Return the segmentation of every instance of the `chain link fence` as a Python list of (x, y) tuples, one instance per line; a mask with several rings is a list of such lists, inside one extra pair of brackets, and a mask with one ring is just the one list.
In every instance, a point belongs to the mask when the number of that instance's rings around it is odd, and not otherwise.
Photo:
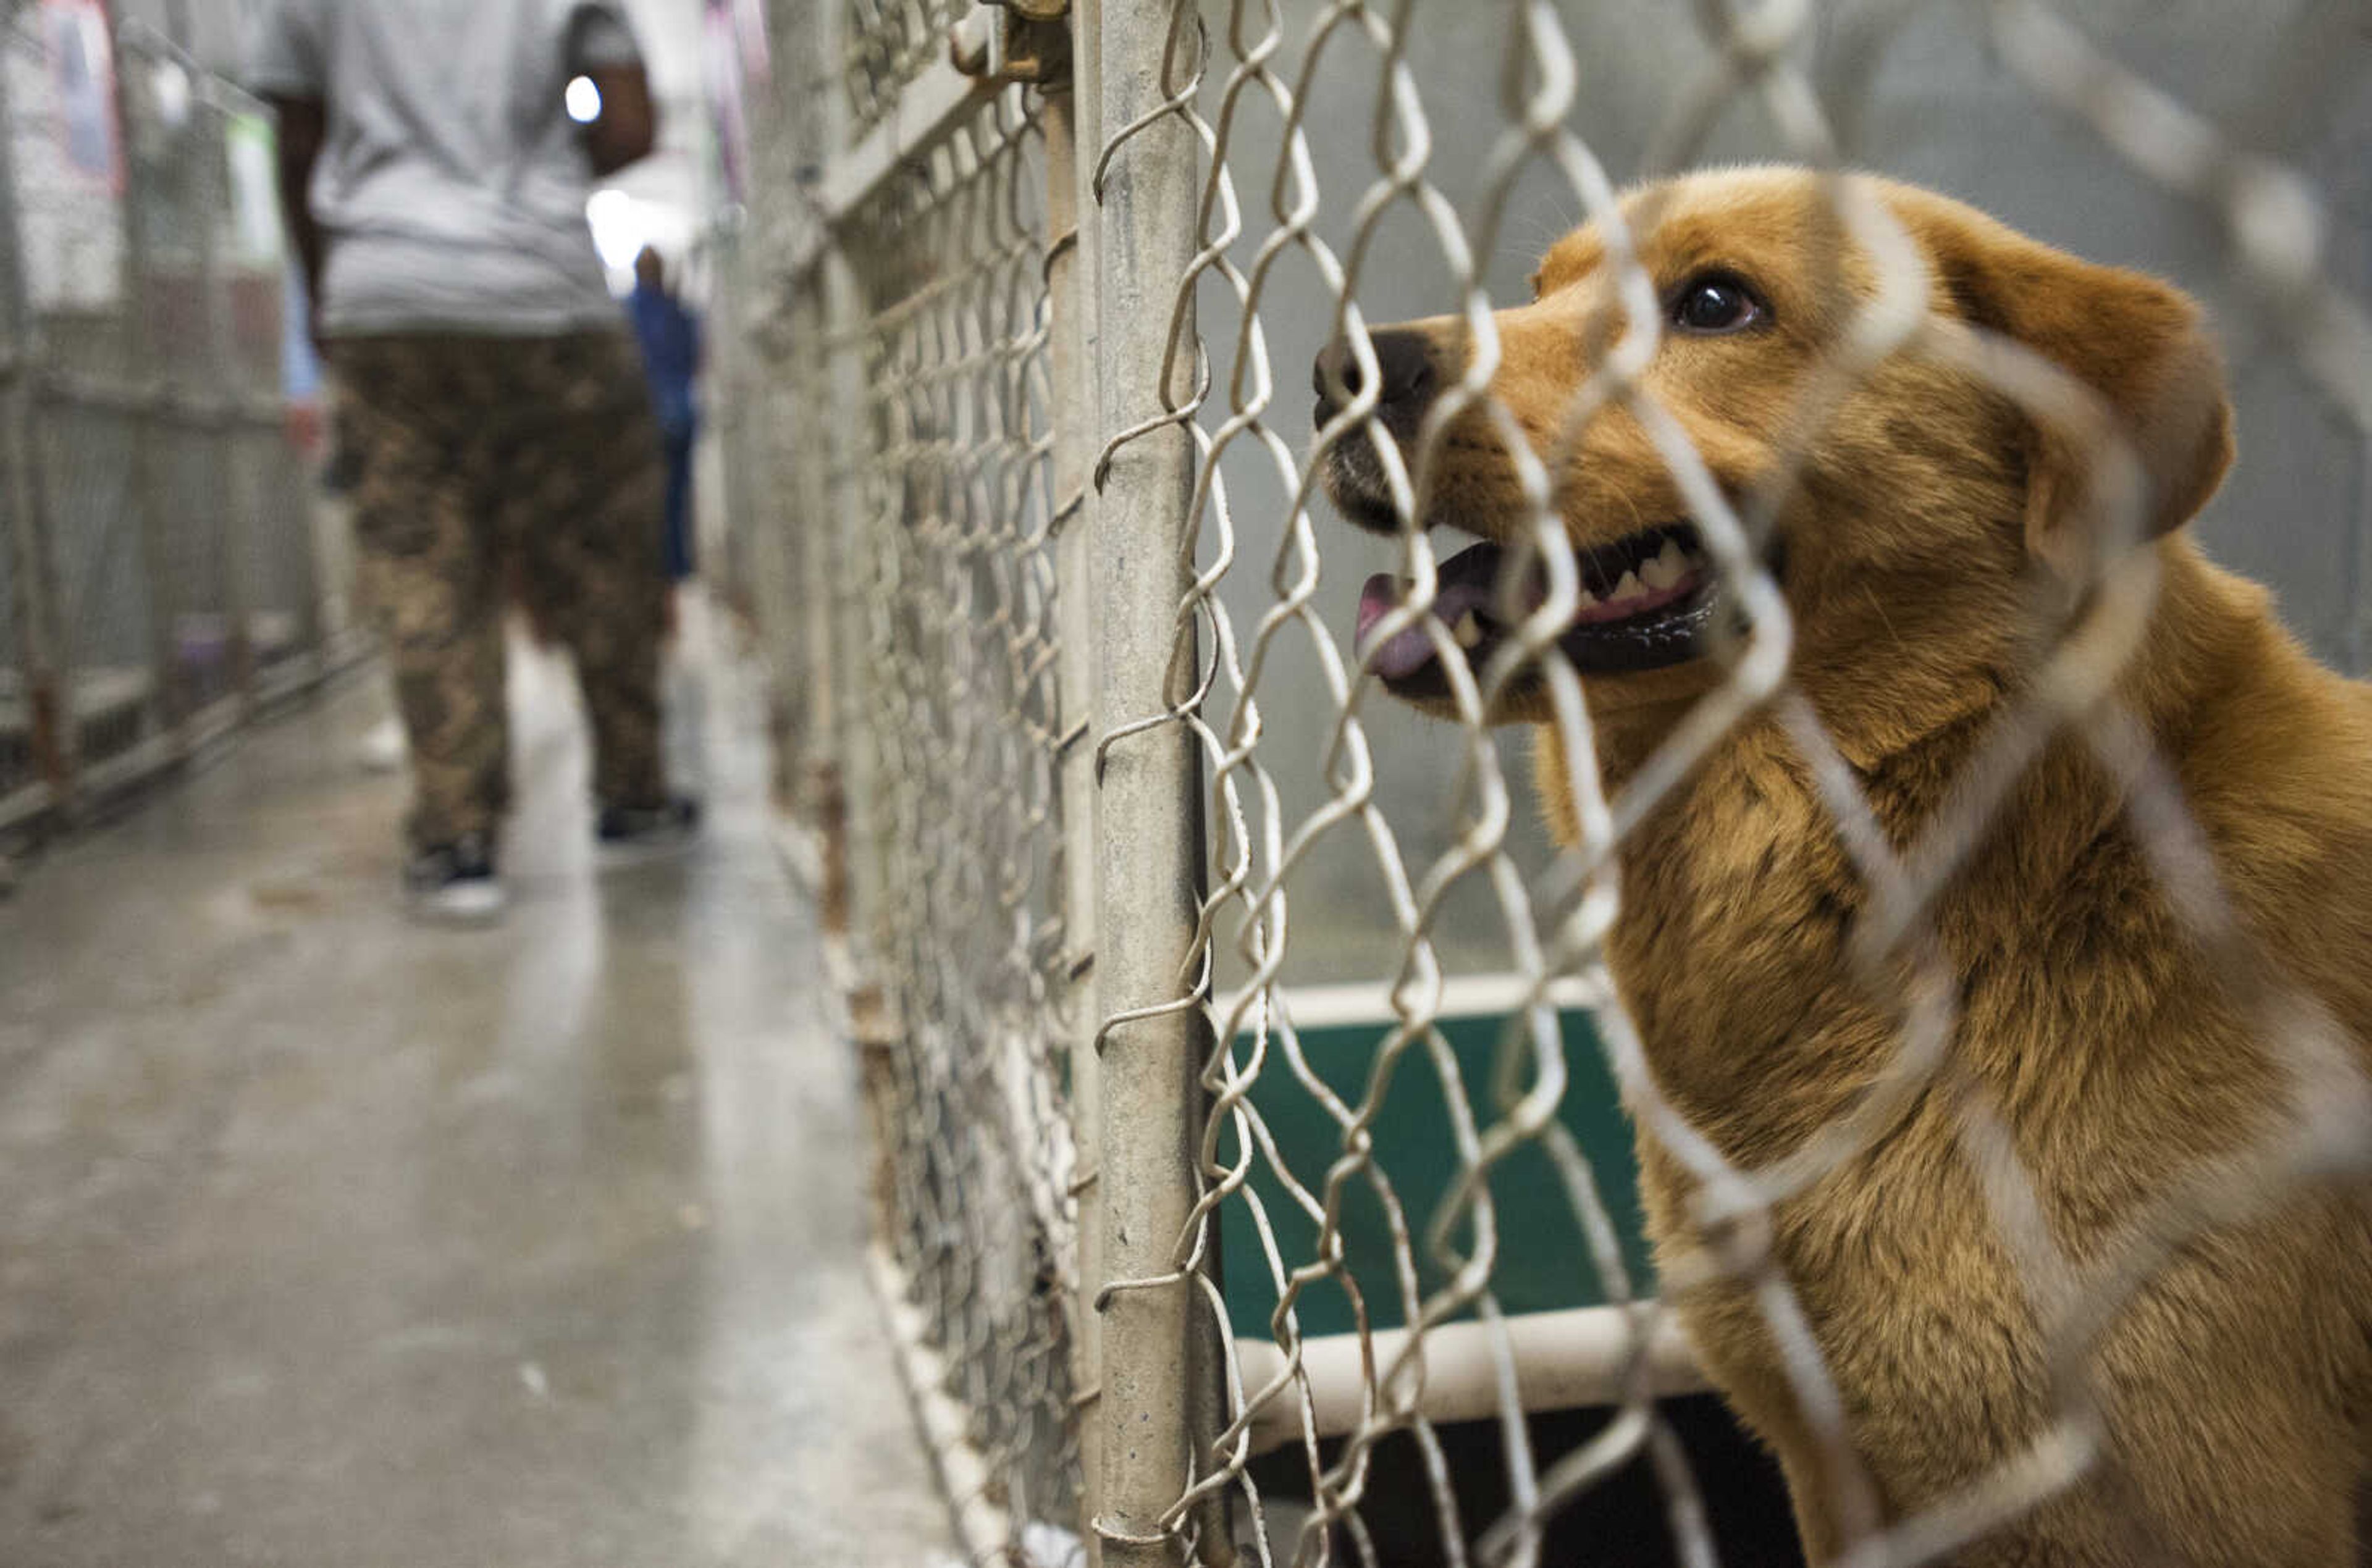
[[(775, 6), (750, 209), (722, 274), (738, 332), (731, 555), (776, 682), (785, 800), (824, 890), (876, 1137), (877, 1271), (917, 1410), (974, 1560), (1034, 1563), (1800, 1562), (1788, 1502), (1824, 1561), (2348, 1562), (2354, 1491), (2296, 1492), (2296, 1408), (2243, 1395), (2293, 1365), (2238, 1358), (2191, 1448), (2285, 1477), (2247, 1526), (2211, 1509), (2170, 1541), (2101, 1523), (2164, 1516), (2145, 1434), (2121, 1423), (2132, 1328), (2264, 1264), (2266, 1234), (2331, 1237), (2333, 1291), (2360, 1285), (2372, 1124), (2361, 1005), (2236, 881), (2236, 778), (2206, 777), (2152, 696), (2188, 557), (2109, 551), (2075, 595), (2024, 575), (1993, 607), (2017, 632), (1919, 786), (1858, 722), (1863, 688), (1914, 689), (1921, 651), (1881, 639), (1843, 667), (1803, 607), (1839, 429), (1936, 388), (2071, 442), (2096, 526), (2130, 540), (2162, 474), (2105, 419), (2098, 389), (2010, 330), (1945, 330), (1965, 280), (1925, 263), (1901, 203), (1836, 169), (1869, 168), (1954, 192), (2082, 254), (2171, 276), (2210, 304), (2239, 414), (2242, 462), (2195, 530), (2214, 554), (2280, 589), (2286, 620), (2327, 663), (2362, 668), (2372, 564), (2372, 334), (2361, 303), (2372, 203), (2355, 150), (2372, 122), (2372, 32), (2351, 6), (1985, 3), (1380, 5), (1346, 0), (1016, 2), (990, 8)], [(1616, 182), (1757, 158), (1801, 165), (1803, 296), (1830, 313), (1768, 450), (1743, 466), (1658, 369), (1681, 345), (1653, 252), (1667, 211)], [(2163, 956), (2129, 1038), (2212, 1015), (2217, 1062), (2176, 1091), (2141, 1073), (2084, 1092), (2180, 1108), (2112, 1193), (2070, 1165), (2025, 1063), (1988, 1054), (2008, 995), (2086, 983), (2083, 928), (1974, 953), (1968, 910), (2008, 877), (2035, 911), (2143, 921)], [(1643, 741), (1572, 637), (1621, 587), (1564, 475), (1612, 451), (1686, 522), (1684, 559), (1625, 562), (1714, 585), (1702, 680)], [(1967, 1251), (1965, 1298), (1905, 1297), (1874, 1330), (1866, 1294), (1912, 1213)], [(1582, 223), (1601, 314), (1542, 350), (1530, 274)], [(1484, 567), (1414, 523), (1478, 513), (1460, 485), (1496, 486)], [(1705, 858), (1706, 779), (1728, 782), (1744, 871)], [(1906, 1363), (1942, 1389), (1918, 1409), (1880, 1408)], [(2044, 820), (2096, 859), (2024, 862)], [(1722, 922), (1732, 908), (1796, 910), (1786, 932)], [(1736, 1407), (1779, 1450), (1788, 1488), (1726, 1412)], [(1439, 383), (1421, 421), (1389, 405), (1424, 375)], [(2361, 1304), (2315, 1320), (2362, 1342)], [(2355, 1351), (2312, 1375), (2357, 1388)], [(1843, 1054), (1823, 1075), (1791, 1041)]]
[(0, 125), (5, 125), (6, 389), (0, 407), (9, 523), (0, 557), (0, 830), (68, 820), (113, 793), (175, 764), (268, 703), (311, 683), (352, 653), (326, 629), (308, 466), (289, 438), (282, 381), (285, 260), (276, 215), (272, 134), (267, 111), (137, 22), (113, 26), (102, 6), (48, 0), (8, 6), (1, 29)]

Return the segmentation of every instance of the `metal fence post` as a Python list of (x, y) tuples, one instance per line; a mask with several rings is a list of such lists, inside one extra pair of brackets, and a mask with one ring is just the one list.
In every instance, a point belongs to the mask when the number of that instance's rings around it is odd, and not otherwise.
[[(830, 507), (814, 525), (831, 530), (825, 548), (843, 574), (827, 587), (833, 598), (827, 610), (846, 657), (834, 657), (828, 677), (844, 684), (831, 704), (835, 722), (862, 703), (866, 620), (861, 598), (869, 511), (865, 504), (863, 469), (872, 450), (871, 401), (857, 338), (867, 317), (864, 287), (839, 238), (829, 241), (820, 261), (825, 346), (823, 384), (830, 392), (829, 433), (818, 446), (832, 470)], [(877, 753), (872, 745), (845, 731), (832, 738), (833, 765), (820, 815), (828, 872), (854, 949), (862, 953), (873, 936), (865, 924), (882, 909)]]
[(5, 311), (8, 354), (5, 388), (0, 388), (0, 464), (6, 464), (5, 496), (9, 514), (9, 542), (15, 556), (16, 621), (21, 656), (29, 736), (34, 766), (49, 791), (52, 810), (64, 810), (74, 802), (77, 734), (72, 679), (59, 610), (59, 587), (36, 436), (38, 375), (41, 361), (36, 318), (29, 300), (16, 168), (14, 107), (7, 89), (8, 62), (0, 56), (0, 222), (5, 222), (8, 259), (0, 311)]
[(221, 253), (221, 231), (215, 216), (227, 198), (227, 113), (219, 104), (207, 100), (202, 110), (202, 203), (197, 235), (198, 273), (205, 320), (210, 377), (216, 388), (203, 415), (215, 438), (216, 502), (222, 508), (223, 592), (227, 653), (237, 711), (244, 718), (256, 701), (258, 674), (249, 569), (251, 564), (251, 536), (260, 510), (253, 484), (245, 478), (234, 438), (240, 418), (236, 340), (231, 301)]
[[(148, 587), (151, 726), (166, 738), (168, 755), (177, 761), (187, 758), (190, 703), (180, 665), (173, 624), (171, 553), (167, 542), (168, 480), (157, 449), (166, 426), (152, 399), (143, 399), (122, 414), (131, 431), (128, 493), (139, 540), (139, 564)], [(126, 151), (130, 174), (121, 207), (125, 307), (130, 353), (154, 358), (153, 338), (162, 319), (152, 267), (153, 239), (144, 180), (136, 153)], [(118, 122), (129, 148), (135, 145), (135, 103), (125, 70), (118, 68), (114, 87)], [(160, 386), (161, 369), (143, 379)]]
[[(826, 235), (818, 265), (814, 321), (820, 341), (812, 347), (818, 385), (830, 394), (824, 426), (803, 444), (810, 464), (821, 469), (812, 491), (820, 508), (802, 522), (810, 536), (807, 558), (822, 568), (808, 586), (811, 626), (820, 626), (827, 661), (818, 676), (831, 687), (821, 702), (823, 767), (809, 778), (825, 867), (826, 914), (856, 949), (866, 944), (865, 923), (880, 908), (878, 849), (872, 840), (875, 749), (853, 722), (862, 703), (866, 615), (855, 592), (864, 509), (860, 471), (874, 437), (866, 425), (870, 412), (857, 336), (867, 316), (864, 291), (837, 235)], [(849, 151), (854, 140), (849, 97), (835, 80), (805, 117), (819, 172)], [(848, 7), (826, 3), (814, 7), (819, 58), (839, 62), (847, 56)], [(825, 224), (820, 212), (809, 212), (808, 223)]]
[[(1192, 631), (1180, 620), (1192, 580), (1185, 552), (1194, 447), (1183, 422), (1159, 419), (1178, 404), (1192, 355), (1170, 359), (1174, 295), (1194, 251), (1197, 147), (1186, 121), (1166, 113), (1143, 124), (1103, 155), (1097, 226), (1099, 430), (1105, 439), (1157, 422), (1104, 452), (1091, 546), (1099, 650), (1096, 960), (1103, 1007), (1099, 1179), (1102, 1202), (1101, 1493), (1093, 1524), (1107, 1564), (1148, 1567), (1182, 1562), (1179, 1535), (1164, 1522), (1194, 1471), (1198, 1301), (1176, 1254), (1194, 1202), (1204, 1027), (1187, 970), (1201, 895), (1200, 766), (1192, 732), (1170, 715), (1192, 679)], [(1102, 127), (1129, 127), (1160, 106), (1176, 7), (1170, 0), (1119, 0), (1081, 14)]]
[[(1062, 721), (1057, 778), (1063, 814), (1063, 888), (1070, 1079), (1068, 1107), (1081, 1166), (1075, 1178), (1078, 1280), (1070, 1325), (1086, 1517), (1094, 1518), (1101, 1489), (1100, 1318), (1089, 1296), (1104, 1274), (1099, 1162), (1102, 1088), (1095, 1040), (1102, 1019), (1096, 964), (1098, 874), (1095, 786), (1097, 658), (1091, 486), (1087, 482), (1097, 406), (1094, 226), (1078, 222), (1093, 162), (1077, 157), (1078, 147), (1098, 145), (1093, 61), (1080, 51), (1095, 33), (1092, 17), (1075, 16), (1072, 78), (1046, 91), (1041, 117), (1046, 144), (1048, 278), (1052, 317), (1049, 350), (1052, 388), (1052, 490), (1060, 528), (1055, 552), (1060, 651), (1057, 674)], [(1101, 1542), (1092, 1529), (1085, 1537), (1089, 1568), (1101, 1562)]]

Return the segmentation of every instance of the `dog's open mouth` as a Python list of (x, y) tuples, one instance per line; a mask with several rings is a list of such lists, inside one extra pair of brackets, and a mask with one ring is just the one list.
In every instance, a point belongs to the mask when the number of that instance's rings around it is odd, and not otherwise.
[[(1581, 605), (1555, 641), (1576, 670), (1584, 675), (1632, 673), (1673, 666), (1701, 656), (1716, 612), (1718, 584), (1693, 524), (1680, 522), (1643, 530), (1576, 553), (1581, 584)], [(1431, 610), (1478, 673), (1515, 627), (1502, 615), (1500, 581), (1506, 552), (1487, 541), (1465, 550), (1440, 565)], [(1373, 648), (1369, 666), (1398, 695), (1446, 695), (1449, 689), (1433, 642), (1421, 621), (1398, 633)], [(1406, 601), (1406, 587), (1390, 574), (1370, 577), (1362, 591), (1357, 618), (1357, 643), (1365, 656), (1377, 623)], [(1527, 616), (1546, 599), (1545, 578), (1537, 563), (1512, 596)]]

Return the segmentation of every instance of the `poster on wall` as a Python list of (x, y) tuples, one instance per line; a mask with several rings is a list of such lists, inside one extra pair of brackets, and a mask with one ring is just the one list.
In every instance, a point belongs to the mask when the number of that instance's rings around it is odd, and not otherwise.
[(44, 0), (43, 23), (51, 66), (59, 97), (59, 113), (66, 162), (81, 180), (104, 185), (118, 195), (123, 190), (123, 173), (116, 133), (112, 49), (103, 0)]
[(124, 163), (116, 107), (115, 67), (104, 0), (41, 0), (34, 25), (9, 33), (6, 58), (19, 226), (29, 300), (35, 309), (49, 312), (110, 308), (121, 296)]

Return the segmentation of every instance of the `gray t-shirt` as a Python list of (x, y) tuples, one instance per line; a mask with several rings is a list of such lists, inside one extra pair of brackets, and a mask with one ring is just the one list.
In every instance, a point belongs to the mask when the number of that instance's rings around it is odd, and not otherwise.
[(619, 0), (262, 0), (250, 22), (247, 84), (262, 96), (327, 100), (326, 141), (308, 195), (326, 241), (321, 319), (325, 336), (427, 331), (534, 336), (620, 322), (585, 215), (593, 180), (587, 154), (564, 105), (566, 82), (589, 67), (638, 64), (641, 56)]

